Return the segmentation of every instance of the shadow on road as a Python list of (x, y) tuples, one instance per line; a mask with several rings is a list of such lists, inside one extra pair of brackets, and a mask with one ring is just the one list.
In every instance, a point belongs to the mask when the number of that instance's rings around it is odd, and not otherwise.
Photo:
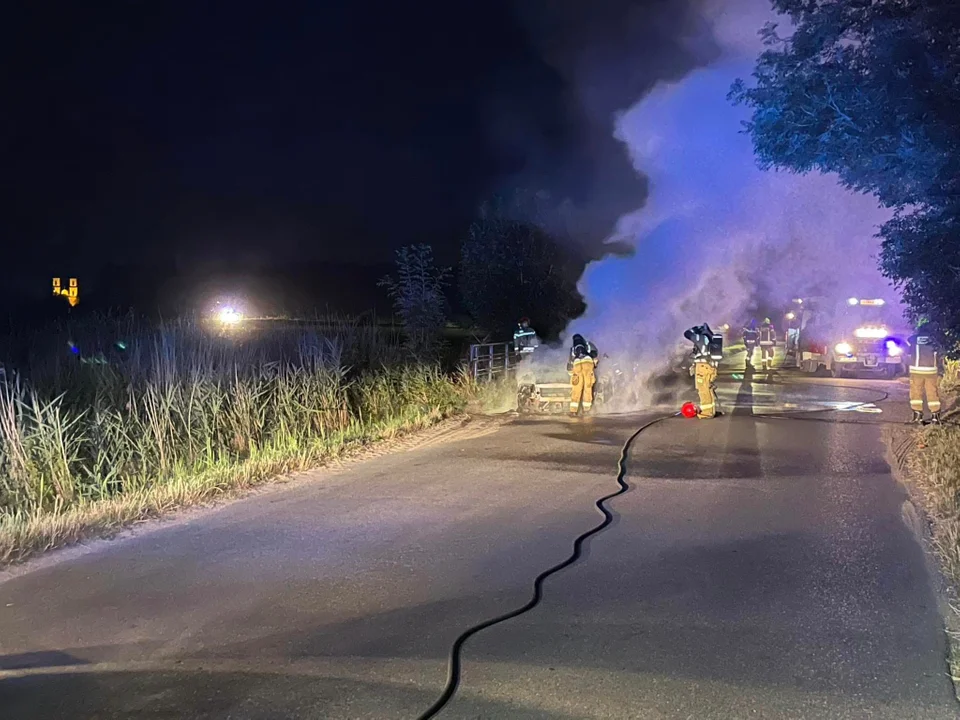
[[(319, 676), (276, 673), (197, 671), (118, 671), (37, 675), (0, 682), (0, 707), (6, 720), (105, 720), (148, 717), (190, 720), (230, 718), (234, 720), (291, 720), (301, 718), (369, 718), (405, 720), (415, 717), (434, 701), (437, 693), (399, 684), (364, 682)], [(531, 709), (495, 700), (481, 698), (474, 701), (482, 717), (533, 720), (573, 720), (571, 716)]]
[(0, 656), (0, 670), (6, 671), (36, 668), (43, 668), (73, 666), (84, 664), (86, 662), (67, 653), (59, 651), (39, 651), (33, 652)]
[(735, 406), (732, 411), (732, 415), (737, 416), (751, 416), (754, 414), (753, 407), (754, 398), (753, 393), (753, 384), (756, 373), (754, 369), (751, 365), (747, 364), (743, 374), (743, 378), (740, 384), (735, 401)]
[[(891, 702), (922, 696), (926, 689), (903, 679), (917, 677), (915, 664), (929, 652), (928, 639), (916, 633), (913, 614), (925, 612), (929, 597), (904, 605), (898, 595), (878, 590), (877, 565), (872, 561), (851, 567), (828, 538), (802, 532), (777, 532), (707, 544), (692, 544), (621, 563), (606, 549), (603, 562), (579, 565), (574, 578), (558, 578), (547, 587), (545, 604), (520, 620), (480, 635), (465, 648), (464, 684), (474, 682), (477, 665), (486, 666), (481, 675), (525, 668), (532, 676), (552, 668), (629, 673), (637, 677), (711, 680), (742, 688), (799, 688), (812, 693), (865, 694)], [(206, 669), (50, 674), (9, 679), (0, 683), (0, 702), (5, 718), (299, 718), (410, 718), (434, 701), (435, 692), (400, 682), (356, 681), (310, 672), (309, 660), (364, 659), (440, 663), (446, 659), (430, 628), (447, 627), (451, 642), (456, 633), (489, 615), (491, 606), (511, 607), (518, 599), (479, 590), (476, 594), (414, 605), (321, 626), (305, 618), (296, 628), (289, 617), (256, 637), (190, 653), (184, 657)], [(565, 715), (520, 707), (470, 694), (479, 717), (566, 720)], [(918, 546), (909, 561), (890, 566), (882, 577), (885, 587), (914, 587), (923, 564)], [(217, 664), (240, 660), (278, 668), (276, 672), (217, 671)], [(878, 525), (873, 560), (889, 552)], [(274, 608), (267, 599), (255, 617), (267, 617)], [(439, 687), (443, 676), (439, 666), (435, 677), (424, 678)], [(286, 670), (292, 660), (308, 671)], [(609, 575), (611, 561), (617, 569), (614, 583)], [(50, 653), (52, 662), (69, 660)], [(242, 627), (242, 617), (227, 621)], [(518, 659), (517, 647), (528, 649)]]

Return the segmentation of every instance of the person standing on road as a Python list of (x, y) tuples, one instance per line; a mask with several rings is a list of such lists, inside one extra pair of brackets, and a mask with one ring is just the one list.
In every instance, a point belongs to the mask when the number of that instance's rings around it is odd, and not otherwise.
[(934, 343), (934, 338), (923, 329), (927, 321), (921, 321), (917, 327), (916, 333), (909, 338), (907, 342), (911, 350), (909, 371), (910, 387), (909, 401), (912, 412), (911, 424), (919, 424), (924, 422), (923, 404), (925, 399), (931, 414), (931, 422), (938, 425), (941, 421), (941, 405), (938, 391), (939, 373), (939, 354)]
[(569, 411), (571, 416), (577, 416), (581, 408), (585, 415), (592, 410), (594, 385), (596, 381), (595, 369), (598, 362), (598, 352), (595, 346), (580, 335), (575, 333), (572, 340), (571, 353), (567, 368), (571, 376), (571, 397)]
[(711, 419), (721, 414), (718, 408), (718, 399), (716, 393), (716, 380), (718, 376), (718, 361), (712, 356), (710, 342), (714, 335), (707, 324), (690, 328), (683, 335), (694, 344), (693, 358), (694, 362), (694, 376), (699, 399), (698, 417), (702, 419)]
[(514, 333), (514, 351), (518, 354), (526, 354), (533, 353), (540, 344), (540, 340), (535, 331), (531, 327), (529, 318), (522, 318), (518, 324), (517, 329)]
[(753, 355), (759, 339), (759, 332), (756, 327), (756, 322), (753, 318), (749, 325), (744, 328), (742, 332), (742, 336), (746, 352), (746, 367), (753, 368)]
[(761, 355), (762, 367), (764, 371), (772, 369), (775, 354), (776, 332), (770, 318), (765, 318), (760, 328), (759, 337), (759, 343), (761, 350)]

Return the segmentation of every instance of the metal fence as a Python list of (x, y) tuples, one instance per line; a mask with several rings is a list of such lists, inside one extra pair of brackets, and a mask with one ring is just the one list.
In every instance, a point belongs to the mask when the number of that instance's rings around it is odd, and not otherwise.
[(472, 344), (469, 349), (469, 366), (474, 379), (482, 381), (490, 381), (497, 377), (508, 374), (517, 364), (517, 356), (510, 341), (509, 342), (494, 343)]

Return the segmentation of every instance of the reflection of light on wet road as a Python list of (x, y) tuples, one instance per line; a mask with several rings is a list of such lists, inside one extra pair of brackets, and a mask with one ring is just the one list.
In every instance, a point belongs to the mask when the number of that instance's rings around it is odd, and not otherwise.
[(839, 411), (846, 411), (855, 409), (860, 403), (852, 402), (837, 402), (823, 401), (817, 404)]
[(717, 392), (721, 407), (729, 410), (738, 409), (749, 409), (753, 415), (775, 414), (787, 412), (814, 412), (823, 411), (856, 412), (877, 414), (882, 413), (882, 409), (872, 402), (849, 400), (828, 400), (810, 396), (815, 392), (821, 391), (825, 394), (836, 394), (837, 389), (825, 384), (816, 390), (809, 386), (801, 388), (762, 383), (750, 383), (749, 386), (742, 384), (719, 385)]
[(814, 401), (810, 404), (816, 406), (821, 406), (827, 409), (845, 412), (850, 411), (870, 413), (881, 413), (882, 409), (872, 403), (856, 402), (842, 402), (820, 401)]

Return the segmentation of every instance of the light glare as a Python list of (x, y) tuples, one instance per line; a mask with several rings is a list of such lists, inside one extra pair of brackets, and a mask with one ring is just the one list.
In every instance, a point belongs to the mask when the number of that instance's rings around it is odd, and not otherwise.
[(870, 339), (880, 339), (890, 335), (886, 327), (861, 327), (856, 329), (854, 333), (857, 338)]
[(219, 311), (218, 317), (220, 322), (225, 325), (238, 325), (242, 320), (243, 315), (232, 307), (225, 307)]

